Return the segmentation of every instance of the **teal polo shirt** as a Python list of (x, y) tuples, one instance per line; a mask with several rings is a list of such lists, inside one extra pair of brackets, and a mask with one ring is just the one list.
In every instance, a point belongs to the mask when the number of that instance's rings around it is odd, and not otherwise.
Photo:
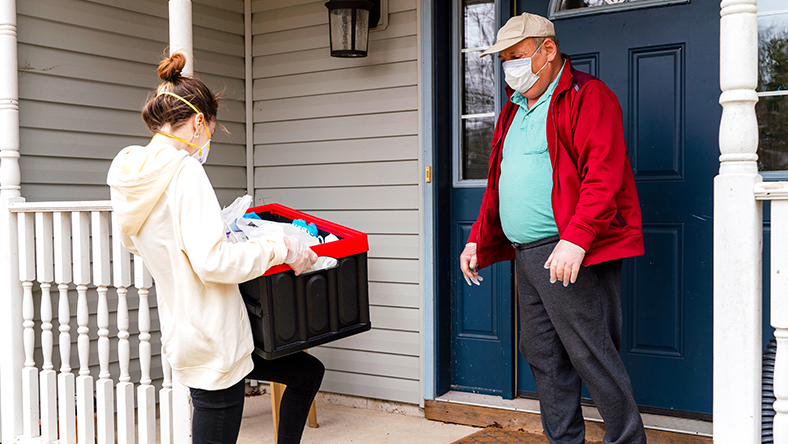
[(551, 203), (552, 181), (552, 167), (547, 145), (546, 130), (550, 101), (564, 68), (563, 66), (558, 76), (533, 106), (528, 108), (526, 99), (521, 93), (514, 91), (510, 100), (519, 107), (504, 140), (499, 186), (500, 217), (504, 233), (510, 241), (523, 244), (540, 240), (558, 234)]

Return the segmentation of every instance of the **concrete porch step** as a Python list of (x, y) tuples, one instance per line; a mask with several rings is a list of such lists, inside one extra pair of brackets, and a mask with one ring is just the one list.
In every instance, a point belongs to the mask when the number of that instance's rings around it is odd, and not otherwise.
[[(305, 427), (301, 444), (449, 444), (480, 430), (479, 428), (427, 420), (417, 405), (404, 405), (391, 411), (384, 411), (333, 404), (335, 396), (321, 392), (316, 399), (318, 428)], [(238, 444), (274, 444), (270, 394), (262, 394), (246, 398)]]

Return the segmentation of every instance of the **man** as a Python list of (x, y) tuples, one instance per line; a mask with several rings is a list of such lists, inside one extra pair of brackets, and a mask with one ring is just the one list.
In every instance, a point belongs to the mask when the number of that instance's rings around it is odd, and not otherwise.
[(634, 180), (624, 141), (621, 108), (615, 95), (598, 79), (573, 69), (568, 57), (560, 53), (552, 22), (542, 17), (527, 13), (509, 20), (497, 34), (497, 42), (481, 56), (499, 52), (510, 95), (499, 116), (494, 134), (487, 187), (480, 212), (459, 262), (467, 282), (479, 284), (478, 269), (499, 261), (515, 259), (520, 320), (520, 351), (531, 366), (539, 396), (544, 431), (551, 443), (583, 443), (585, 430), (580, 404), (581, 380), (585, 383), (606, 425), (605, 444), (646, 443), (645, 435), (628, 376), (618, 352), (621, 341), (621, 315), (620, 286), (622, 258), (644, 254), (640, 208)]

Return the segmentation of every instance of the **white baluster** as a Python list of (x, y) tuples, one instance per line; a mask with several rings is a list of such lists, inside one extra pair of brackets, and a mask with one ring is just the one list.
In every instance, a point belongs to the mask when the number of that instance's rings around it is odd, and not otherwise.
[(23, 336), (25, 356), (24, 368), (22, 374), (23, 394), (23, 433), (26, 439), (39, 436), (39, 403), (38, 370), (35, 364), (34, 355), (35, 341), (34, 304), (32, 288), (35, 277), (35, 238), (34, 213), (21, 213), (17, 215), (18, 221), (18, 241), (20, 257), (19, 264), (19, 277), (23, 287), (23, 325), (24, 331)]
[(152, 279), (141, 257), (134, 255), (134, 273), (135, 285), (138, 290), (139, 298), (138, 318), (139, 336), (139, 358), (141, 373), (140, 385), (138, 389), (138, 410), (139, 444), (156, 444), (155, 415), (155, 389), (151, 384), (150, 368), (151, 364), (150, 323), (150, 317), (149, 290), (152, 285)]
[(758, 82), (758, 35), (757, 0), (722, 0), (720, 28), (720, 84), (722, 92), (719, 101), (723, 109), (719, 132), (720, 168), (714, 182), (714, 240), (713, 263), (714, 268), (713, 397), (713, 431), (715, 444), (739, 444), (760, 442), (761, 414), (762, 290), (762, 205), (754, 199), (754, 185), (762, 181), (757, 164), (758, 128), (754, 107), (758, 100), (755, 90)]
[[(776, 327), (774, 334), (777, 341), (777, 346), (774, 369), (773, 391), (776, 399), (773, 405), (776, 414), (773, 421), (773, 435), (774, 443), (784, 443), (788, 442), (788, 321), (785, 311), (776, 315), (772, 311), (772, 326), (781, 325), (781, 327)], [(784, 293), (778, 296), (772, 291), (772, 298), (778, 298), (782, 300), (777, 303), (772, 302), (771, 305), (773, 311), (776, 305), (779, 305), (782, 310), (788, 307), (788, 294)], [(788, 270), (785, 266), (782, 270)], [(777, 321), (775, 317), (779, 318)]]
[(97, 315), (98, 337), (99, 379), (96, 383), (97, 423), (96, 427), (97, 431), (98, 444), (113, 444), (115, 436), (113, 382), (110, 378), (109, 366), (110, 352), (109, 327), (109, 311), (107, 298), (108, 288), (111, 283), (110, 252), (110, 241), (109, 212), (94, 211), (92, 215), (93, 281), (97, 287), (98, 297)]
[(163, 381), (162, 388), (159, 393), (160, 428), (161, 427), (160, 435), (161, 439), (161, 444), (173, 444), (173, 436), (172, 385), (172, 381), (171, 368), (167, 359), (163, 352), (160, 354), (163, 372)]
[(777, 347), (773, 378), (773, 389), (776, 400), (774, 404), (775, 415), (773, 423), (773, 438), (775, 443), (783, 444), (788, 442), (788, 256), (784, 247), (788, 244), (788, 200), (788, 193), (780, 193), (771, 203), (771, 243), (772, 247), (771, 266), (771, 325), (776, 329), (774, 334), (777, 341)]
[(68, 296), (69, 284), (72, 279), (70, 213), (60, 212), (55, 212), (53, 216), (55, 272), (55, 281), (58, 285), (59, 295), (58, 313), (59, 331), (59, 348), (61, 360), (60, 374), (58, 376), (58, 414), (60, 443), (65, 444), (76, 444), (75, 405), (75, 378), (70, 365), (71, 350), (70, 321), (70, 310)]
[(36, 278), (40, 284), (42, 294), (41, 299), (40, 312), (42, 333), (41, 334), (41, 345), (43, 357), (43, 366), (40, 375), (41, 430), (41, 437), (47, 442), (56, 441), (58, 436), (57, 425), (57, 395), (56, 374), (52, 360), (53, 348), (51, 283), (54, 279), (53, 236), (53, 222), (51, 213), (35, 213), (36, 248)]
[(89, 314), (87, 296), (88, 285), (90, 281), (90, 212), (71, 212), (73, 244), (73, 280), (77, 287), (78, 298), (77, 311), (78, 336), (77, 340), (79, 364), (79, 375), (76, 380), (77, 392), (77, 443), (82, 444), (93, 444), (95, 440), (95, 433), (93, 391), (93, 379), (90, 374), (89, 363), (90, 345), (88, 321), (89, 323)]
[(118, 444), (135, 444), (134, 413), (134, 400), (133, 385), (129, 373), (130, 348), (129, 343), (129, 317), (127, 297), (128, 288), (131, 284), (131, 255), (121, 244), (118, 223), (113, 219), (113, 237), (112, 241), (113, 253), (114, 285), (117, 289), (118, 299), (118, 307), (116, 317), (118, 330), (118, 355), (120, 371), (120, 377), (117, 386), (117, 428)]

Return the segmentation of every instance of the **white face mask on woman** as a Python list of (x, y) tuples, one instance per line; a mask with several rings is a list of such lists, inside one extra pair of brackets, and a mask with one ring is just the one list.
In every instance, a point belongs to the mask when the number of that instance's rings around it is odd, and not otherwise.
[[(508, 85), (514, 90), (524, 94), (534, 85), (539, 78), (538, 74), (547, 64), (547, 63), (538, 71), (535, 74), (532, 69), (532, 57), (506, 61), (502, 64), (505, 74), (505, 79)], [(538, 53), (544, 42), (537, 48), (534, 54)]]
[(209, 140), (190, 157), (192, 157), (198, 160), (201, 164), (205, 164), (207, 160), (210, 150), (210, 138)]

